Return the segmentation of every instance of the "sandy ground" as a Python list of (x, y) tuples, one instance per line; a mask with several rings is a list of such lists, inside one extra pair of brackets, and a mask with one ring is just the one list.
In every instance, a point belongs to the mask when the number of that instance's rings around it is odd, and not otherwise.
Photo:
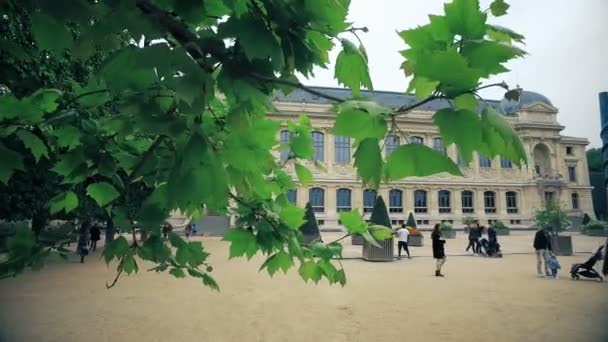
[[(263, 259), (227, 261), (227, 245), (217, 239), (203, 238), (215, 268), (213, 273), (222, 288), (220, 293), (210, 291), (194, 279), (175, 279), (167, 274), (143, 273), (121, 279), (115, 288), (106, 291), (104, 284), (115, 275), (94, 253), (83, 266), (76, 262), (51, 265), (39, 272), (30, 272), (16, 279), (0, 281), (0, 341), (349, 341), (608, 341), (608, 282), (570, 280), (566, 273), (571, 263), (585, 261), (591, 255), (580, 253), (571, 257), (561, 257), (560, 262), (566, 270), (557, 281), (535, 276), (535, 257), (531, 253), (532, 232), (499, 238), (507, 255), (501, 260), (462, 255), (466, 242), (462, 234), (455, 240), (448, 240), (448, 260), (445, 266), (446, 278), (434, 278), (430, 245), (412, 249), (415, 258), (391, 263), (370, 263), (359, 260), (343, 260), (348, 279), (347, 287), (305, 284), (293, 269), (286, 275), (276, 275), (272, 280), (265, 272), (257, 273)], [(575, 235), (575, 252), (591, 252), (605, 240)], [(360, 247), (346, 246), (345, 255), (360, 256)]]

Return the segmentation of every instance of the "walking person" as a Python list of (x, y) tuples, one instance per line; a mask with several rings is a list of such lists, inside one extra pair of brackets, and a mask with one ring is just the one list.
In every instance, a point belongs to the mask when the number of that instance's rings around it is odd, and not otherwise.
[(411, 258), (409, 250), (407, 241), (408, 241), (409, 232), (406, 228), (404, 224), (402, 224), (400, 229), (398, 229), (395, 233), (398, 237), (398, 259), (401, 259), (401, 250), (404, 249), (407, 254), (409, 260)]
[(191, 233), (192, 229), (192, 224), (188, 223), (185, 229), (185, 234), (187, 239), (188, 239)]
[(191, 228), (191, 232), (193, 236), (196, 236), (197, 234), (197, 227), (196, 223), (192, 223)]
[(545, 231), (545, 227), (541, 227), (536, 233), (534, 239), (533, 246), (536, 252), (537, 260), (537, 273), (539, 277), (542, 277), (543, 275), (541, 267), (541, 264), (544, 264), (544, 274), (549, 277), (550, 275), (548, 264), (548, 260), (549, 256), (548, 254), (551, 250), (551, 244), (549, 234)]
[(81, 258), (79, 262), (84, 263), (84, 257), (90, 253), (88, 248), (89, 244), (90, 222), (85, 220), (81, 225), (79, 232), (78, 240), (77, 245), (77, 252)]
[(550, 252), (549, 253), (548, 265), (551, 272), (551, 278), (556, 279), (558, 278), (558, 272), (561, 267), (554, 253)]
[(485, 230), (485, 227), (478, 224), (477, 226), (476, 239), (476, 253), (478, 254), (482, 254), (482, 245), (481, 241), (483, 237), (483, 234)]
[(445, 244), (445, 240), (441, 239), (440, 224), (435, 224), (434, 228), (431, 235), (432, 240), (433, 258), (436, 259), (436, 267), (435, 276), (438, 277), (445, 277), (441, 272), (442, 266), (445, 264), (446, 258), (444, 246)]
[(471, 247), (473, 252), (475, 254), (476, 254), (476, 250), (477, 240), (476, 236), (477, 232), (476, 225), (475, 223), (467, 225), (469, 226), (468, 238), (469, 242), (469, 243), (465, 250), (467, 253)]
[(93, 224), (90, 229), (90, 239), (89, 250), (95, 251), (97, 243), (100, 239), (101, 231), (99, 224)]

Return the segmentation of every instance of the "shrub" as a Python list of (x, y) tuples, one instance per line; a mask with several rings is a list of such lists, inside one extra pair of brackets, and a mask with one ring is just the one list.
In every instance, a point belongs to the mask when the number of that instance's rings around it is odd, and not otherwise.
[(507, 230), (509, 229), (502, 221), (498, 220), (494, 222), (494, 228), (497, 230)]
[(453, 225), (447, 222), (442, 222), (440, 225), (440, 230), (444, 231), (453, 230)]
[(463, 224), (468, 225), (475, 223), (475, 217), (471, 216), (464, 216), (462, 220)]
[(583, 230), (603, 230), (607, 228), (608, 228), (608, 224), (606, 222), (600, 221), (596, 221), (592, 220), (585, 225), (583, 226)]

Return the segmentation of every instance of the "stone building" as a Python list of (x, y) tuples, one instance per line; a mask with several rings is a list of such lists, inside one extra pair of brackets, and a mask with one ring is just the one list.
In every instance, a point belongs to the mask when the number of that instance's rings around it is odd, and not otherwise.
[[(385, 198), (393, 224), (404, 223), (410, 211), (423, 228), (445, 220), (461, 228), (463, 216), (474, 216), (484, 225), (497, 219), (512, 227), (527, 227), (531, 225), (534, 211), (542, 207), (548, 199), (558, 200), (571, 216), (580, 217), (584, 213), (593, 214), (591, 191), (585, 151), (588, 139), (564, 136), (559, 133), (565, 128), (559, 124), (556, 116), (558, 111), (546, 97), (538, 93), (523, 91), (519, 103), (492, 101), (485, 102), (509, 114), (504, 116), (520, 135), (528, 156), (529, 165), (520, 170), (511, 161), (500, 158), (490, 159), (476, 154), (469, 165), (460, 164), (465, 177), (442, 174), (429, 177), (413, 177), (381, 185), (378, 191)], [(276, 113), (269, 113), (270, 117), (285, 122), (304, 113), (310, 117), (313, 128), (314, 158), (323, 162), (328, 170), (322, 171), (309, 164), (315, 176), (315, 184), (307, 187), (301, 186), (289, 194), (290, 199), (302, 207), (310, 200), (322, 229), (335, 229), (341, 227), (338, 217), (339, 211), (357, 209), (369, 216), (375, 196), (375, 191), (363, 188), (353, 167), (352, 154), (354, 150), (351, 139), (332, 134), (335, 117), (330, 101), (300, 90), (288, 94), (275, 97)], [(456, 146), (443, 146), (437, 127), (432, 123), (432, 116), (437, 110), (449, 106), (446, 100), (434, 100), (405, 115), (399, 116), (397, 123), (408, 138), (408, 143), (420, 143), (444, 152), (456, 162), (460, 161)], [(415, 97), (401, 93), (376, 91), (362, 94), (387, 107), (396, 108), (416, 101)], [(385, 155), (406, 142), (397, 136), (389, 136), (384, 144)], [(350, 90), (318, 87), (318, 91), (340, 98), (350, 97)], [(289, 135), (286, 129), (278, 133), (282, 142), (288, 142)], [(292, 163), (288, 162), (285, 167), (295, 176)], [(286, 158), (288, 152), (283, 152), (276, 158)]]

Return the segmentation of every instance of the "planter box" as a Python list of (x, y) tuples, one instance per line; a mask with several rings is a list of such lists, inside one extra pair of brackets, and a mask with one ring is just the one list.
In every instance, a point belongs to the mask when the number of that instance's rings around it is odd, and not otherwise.
[(351, 237), (351, 241), (352, 245), (363, 245), (364, 241), (364, 238), (362, 236), (358, 235), (354, 235), (352, 236)]
[(495, 229), (497, 235), (502, 235), (500, 236), (506, 235), (510, 235), (510, 229)]
[(582, 231), (583, 236), (584, 235), (591, 236), (595, 236), (604, 237), (608, 236), (608, 230), (594, 229), (586, 229)]
[(408, 235), (408, 246), (412, 247), (422, 247), (423, 245), (423, 238), (425, 238), (421, 235)]
[(443, 237), (447, 239), (452, 239), (456, 238), (456, 231), (454, 230), (444, 230), (441, 232)]
[(552, 242), (553, 252), (557, 255), (566, 256), (571, 255), (573, 254), (572, 237), (570, 236), (558, 236), (556, 237), (552, 237)]
[(379, 248), (370, 244), (366, 241), (364, 241), (362, 255), (364, 260), (368, 261), (387, 262), (392, 262), (394, 258), (393, 256), (394, 250), (394, 238), (387, 239), (389, 240), (378, 241), (378, 243), (381, 247)]

